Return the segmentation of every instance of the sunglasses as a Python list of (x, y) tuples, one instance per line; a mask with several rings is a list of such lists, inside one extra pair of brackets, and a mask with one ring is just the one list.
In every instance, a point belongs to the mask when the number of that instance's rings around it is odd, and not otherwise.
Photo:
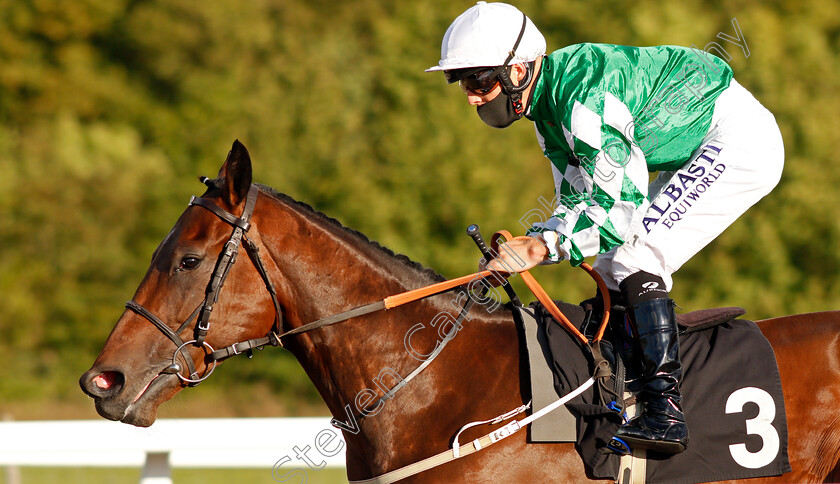
[(461, 88), (466, 91), (479, 95), (485, 95), (492, 91), (500, 82), (498, 74), (501, 70), (497, 68), (490, 68), (475, 73), (463, 78), (459, 81)]

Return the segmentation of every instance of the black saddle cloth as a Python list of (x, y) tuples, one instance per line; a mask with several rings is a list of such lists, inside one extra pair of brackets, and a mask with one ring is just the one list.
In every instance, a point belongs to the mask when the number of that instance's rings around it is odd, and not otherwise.
[[(683, 366), (683, 379), (681, 383), (682, 403), (690, 433), (690, 442), (686, 451), (672, 457), (651, 452), (647, 454), (647, 482), (689, 483), (781, 475), (790, 471), (787, 449), (787, 429), (782, 389), (774, 352), (754, 322), (735, 318), (745, 313), (742, 308), (718, 308), (679, 315), (680, 333), (680, 355)], [(566, 405), (577, 417), (577, 449), (586, 465), (589, 477), (617, 479), (620, 457), (605, 447), (622, 422), (619, 414), (601, 403), (614, 398), (596, 387)], [(554, 385), (559, 395), (564, 395), (584, 383), (593, 373), (592, 353), (583, 347), (538, 304), (534, 304), (540, 332), (545, 330), (553, 360)], [(627, 375), (634, 375), (631, 340), (625, 332), (626, 322), (622, 307), (613, 308), (602, 351), (615, 372), (616, 357), (627, 361)], [(599, 322), (583, 323), (586, 312), (582, 307), (560, 302), (559, 307), (569, 319), (587, 333), (594, 333)], [(615, 386), (614, 374), (604, 386)]]

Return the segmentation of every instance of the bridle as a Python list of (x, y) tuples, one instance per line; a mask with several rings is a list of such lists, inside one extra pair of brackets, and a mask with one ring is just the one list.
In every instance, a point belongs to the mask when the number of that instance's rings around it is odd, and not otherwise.
[[(173, 355), (171, 364), (160, 373), (176, 374), (181, 381), (189, 386), (193, 386), (210, 377), (219, 360), (245, 352), (251, 355), (253, 350), (269, 345), (274, 346), (282, 346), (280, 339), (282, 312), (274, 285), (271, 282), (259, 253), (259, 248), (246, 236), (258, 195), (258, 186), (250, 185), (242, 215), (238, 217), (220, 207), (208, 199), (193, 196), (188, 204), (203, 207), (233, 227), (233, 232), (220, 253), (213, 273), (206, 290), (204, 300), (182, 324), (174, 331), (158, 317), (138, 303), (132, 300), (128, 301), (125, 306), (149, 321), (174, 343), (177, 348)], [(263, 280), (270, 295), (275, 308), (275, 320), (272, 329), (266, 337), (239, 342), (217, 351), (205, 341), (210, 328), (210, 317), (229, 272), (236, 260), (243, 241), (247, 253)], [(190, 344), (205, 349), (206, 359), (214, 365), (200, 376), (186, 348)], [(191, 323), (197, 316), (192, 339), (185, 341), (179, 336)], [(177, 360), (179, 353), (183, 356), (189, 371), (189, 378), (181, 376), (181, 367)], [(215, 187), (214, 181), (202, 176), (200, 180), (209, 187)]]

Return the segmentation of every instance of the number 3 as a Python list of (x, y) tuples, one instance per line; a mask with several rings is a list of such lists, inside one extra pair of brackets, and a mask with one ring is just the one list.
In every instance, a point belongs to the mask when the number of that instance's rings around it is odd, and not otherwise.
[(753, 469), (760, 468), (772, 462), (778, 453), (780, 446), (780, 441), (778, 433), (772, 425), (776, 412), (775, 402), (769, 393), (756, 387), (745, 387), (732, 393), (727, 400), (725, 410), (727, 414), (743, 412), (744, 403), (751, 402), (757, 404), (759, 409), (758, 415), (754, 418), (746, 420), (746, 430), (748, 435), (758, 435), (762, 440), (762, 448), (756, 452), (750, 452), (744, 443), (733, 444), (729, 446), (730, 452), (734, 460), (743, 467)]

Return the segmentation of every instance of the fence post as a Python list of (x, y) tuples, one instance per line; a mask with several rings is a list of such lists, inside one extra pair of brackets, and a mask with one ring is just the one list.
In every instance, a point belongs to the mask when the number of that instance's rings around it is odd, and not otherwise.
[(145, 461), (140, 480), (140, 484), (173, 484), (171, 473), (171, 467), (169, 461), (169, 452), (147, 452)]
[[(7, 484), (21, 484), (22, 482), (20, 468), (11, 464), (10, 466), (7, 466), (5, 471)], [(13, 416), (9, 413), (3, 413), (2, 421), (6, 422), (10, 422), (14, 421)]]

